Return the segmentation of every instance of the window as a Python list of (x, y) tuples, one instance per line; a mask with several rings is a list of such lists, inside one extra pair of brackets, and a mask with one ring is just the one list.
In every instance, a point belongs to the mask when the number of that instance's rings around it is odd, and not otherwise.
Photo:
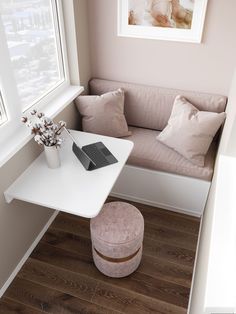
[(0, 87), (4, 100), (0, 100), (0, 143), (3, 136), (5, 137), (10, 129), (12, 134), (12, 131), (17, 124), (19, 128), (21, 115), (32, 107), (40, 108), (51, 100), (69, 86), (68, 70), (64, 35), (62, 8), (61, 0), (1, 0), (0, 5)]
[(1, 0), (1, 17), (13, 73), (19, 96), (20, 104), (23, 111), (27, 109), (63, 82), (65, 78), (63, 60), (61, 50), (61, 43), (59, 30), (57, 4), (55, 1), (41, 0), (34, 1), (28, 0)]
[[(0, 167), (5, 163), (32, 138), (28, 130), (21, 121), (21, 117), (28, 114), (33, 109), (41, 110), (50, 117), (54, 117), (58, 114), (78, 96), (84, 89), (79, 84), (79, 70), (77, 50), (76, 11), (76, 2), (72, 0), (0, 0), (0, 7), (0, 148)], [(68, 68), (72, 69), (69, 77)], [(70, 79), (76, 85), (71, 85)], [(70, 49), (65, 46), (67, 42)]]

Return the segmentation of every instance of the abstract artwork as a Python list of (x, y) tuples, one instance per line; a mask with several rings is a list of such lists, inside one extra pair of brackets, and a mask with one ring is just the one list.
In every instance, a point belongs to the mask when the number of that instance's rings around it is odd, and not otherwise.
[(118, 35), (123, 36), (154, 39), (170, 40), (192, 42), (200, 42), (201, 38), (207, 3), (207, 0), (119, 0)]

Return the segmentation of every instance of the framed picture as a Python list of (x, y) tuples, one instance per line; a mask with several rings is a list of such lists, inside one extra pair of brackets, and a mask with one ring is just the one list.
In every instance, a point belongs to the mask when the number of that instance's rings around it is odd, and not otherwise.
[(207, 0), (118, 0), (118, 35), (121, 36), (141, 38), (178, 41), (200, 43), (201, 41), (207, 3)]

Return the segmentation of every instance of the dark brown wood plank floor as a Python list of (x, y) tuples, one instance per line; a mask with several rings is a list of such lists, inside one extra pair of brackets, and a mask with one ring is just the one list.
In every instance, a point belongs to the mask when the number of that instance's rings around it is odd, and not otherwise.
[[(87, 219), (63, 213), (59, 214), (31, 255), (0, 301), (0, 314), (15, 313), (29, 314), (46, 313), (64, 314), (71, 313), (123, 313), (138, 314), (142, 313), (169, 314), (183, 314), (187, 311), (199, 226), (199, 219), (140, 204), (133, 203), (143, 214), (145, 221), (144, 252), (141, 264), (137, 271), (128, 277), (120, 279), (109, 278), (100, 273), (93, 264), (89, 226), (89, 220)], [(109, 198), (109, 201), (114, 201), (114, 198)]]

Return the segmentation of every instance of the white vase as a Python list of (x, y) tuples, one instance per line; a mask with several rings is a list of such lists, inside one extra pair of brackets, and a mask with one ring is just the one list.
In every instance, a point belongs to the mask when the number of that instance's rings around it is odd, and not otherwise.
[(57, 147), (55, 146), (44, 146), (45, 157), (47, 162), (48, 167), (54, 169), (60, 167), (60, 160), (59, 151)]

